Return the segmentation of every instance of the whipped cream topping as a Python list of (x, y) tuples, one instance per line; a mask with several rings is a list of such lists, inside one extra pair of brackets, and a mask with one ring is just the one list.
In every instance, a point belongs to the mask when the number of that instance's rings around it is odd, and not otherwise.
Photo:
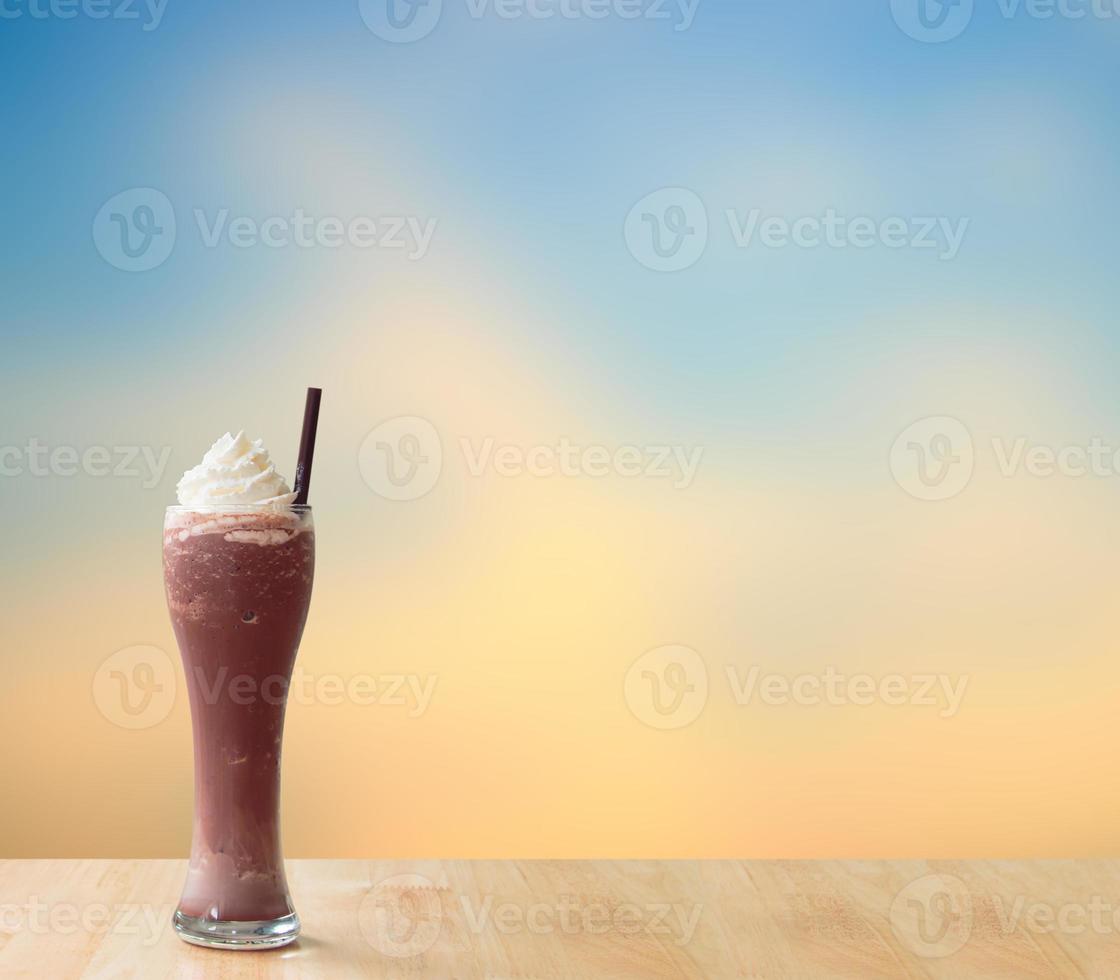
[(186, 472), (177, 485), (178, 502), (185, 507), (241, 507), (277, 510), (287, 508), (296, 497), (282, 476), (278, 474), (261, 440), (250, 442), (241, 431), (235, 437), (227, 432), (212, 445), (200, 464)]

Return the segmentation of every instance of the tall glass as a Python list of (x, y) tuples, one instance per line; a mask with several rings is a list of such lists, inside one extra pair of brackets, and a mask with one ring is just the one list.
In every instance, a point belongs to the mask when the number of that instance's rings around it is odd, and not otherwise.
[(182, 939), (199, 945), (227, 948), (258, 948), (284, 945), (299, 936), (300, 923), (290, 898), (283, 865), (279, 819), (281, 742), (287, 694), (311, 596), (314, 567), (314, 529), (310, 507), (293, 507), (280, 511), (245, 508), (192, 509), (171, 506), (165, 515), (163, 561), (167, 600), (186, 675), (193, 723), (195, 792), (192, 847), (188, 875), (173, 925)]

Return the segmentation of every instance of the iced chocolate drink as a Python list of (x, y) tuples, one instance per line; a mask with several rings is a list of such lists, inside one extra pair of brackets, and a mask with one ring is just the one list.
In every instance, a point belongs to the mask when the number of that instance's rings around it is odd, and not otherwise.
[(301, 927), (289, 896), (283, 865), (279, 824), (281, 743), (287, 692), (309, 605), (314, 569), (314, 534), (310, 508), (299, 507), (260, 443), (227, 435), (213, 445), (201, 465), (188, 472), (179, 485), (180, 506), (168, 509), (164, 530), (163, 557), (167, 599), (182, 658), (191, 707), (194, 737), (195, 805), (192, 848), (187, 880), (174, 921), (181, 938), (203, 945), (246, 948), (282, 945), (295, 939)]

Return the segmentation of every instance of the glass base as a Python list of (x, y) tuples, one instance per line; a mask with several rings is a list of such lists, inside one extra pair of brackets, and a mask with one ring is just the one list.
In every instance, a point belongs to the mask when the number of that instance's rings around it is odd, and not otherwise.
[(180, 911), (176, 911), (173, 918), (174, 928), (179, 937), (189, 943), (210, 948), (233, 949), (268, 949), (286, 945), (298, 938), (301, 926), (299, 918), (295, 912), (272, 920), (256, 921), (226, 921), (205, 919), (187, 915)]

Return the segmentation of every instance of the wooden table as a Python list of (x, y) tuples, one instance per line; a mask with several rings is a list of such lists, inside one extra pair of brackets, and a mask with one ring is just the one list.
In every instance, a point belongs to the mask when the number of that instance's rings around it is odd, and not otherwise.
[(1120, 978), (1120, 861), (983, 862), (543, 861), (290, 861), (289, 880), (304, 926), (303, 938), (287, 948), (260, 953), (215, 951), (189, 946), (176, 937), (168, 923), (185, 873), (182, 861), (0, 860), (0, 977), (66, 978), (257, 977), (342, 978), (354, 977), (461, 978), (707, 978), (1110, 978)]

